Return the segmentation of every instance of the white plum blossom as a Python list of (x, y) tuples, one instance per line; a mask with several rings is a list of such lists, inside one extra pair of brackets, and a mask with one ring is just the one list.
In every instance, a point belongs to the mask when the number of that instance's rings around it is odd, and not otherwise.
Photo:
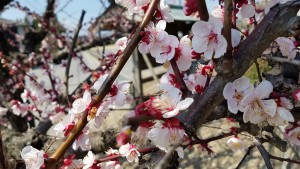
[(159, 8), (158, 6), (158, 10), (156, 14), (156, 19), (160, 20), (164, 20), (169, 23), (172, 22), (174, 22), (174, 19), (172, 15), (171, 14), (171, 10), (169, 6), (165, 4), (164, 0), (161, 0), (160, 3)]
[(170, 118), (176, 116), (179, 112), (180, 110), (184, 110), (188, 108), (193, 102), (194, 101), (193, 98), (186, 98), (183, 100), (181, 100), (182, 96), (182, 94), (180, 90), (176, 88), (171, 85), (167, 84), (160, 84), (160, 86), (159, 87), (163, 90), (167, 92), (165, 93), (155, 100), (154, 101), (155, 107), (160, 109), (162, 111), (164, 119), (165, 118)]
[(220, 6), (221, 5), (217, 5), (215, 6), (214, 6), (211, 12), (211, 15), (214, 17), (220, 19), (223, 23), (224, 21), (224, 7)]
[(229, 111), (235, 114), (237, 113), (239, 109), (239, 105), (241, 101), (245, 96), (254, 90), (254, 88), (252, 84), (250, 84), (250, 80), (249, 79), (245, 77), (240, 77), (242, 78), (236, 79), (232, 84), (231, 82), (227, 83), (225, 87), (224, 86), (223, 95), (224, 97), (227, 101)]
[(208, 22), (200, 21), (196, 21), (198, 22), (194, 23), (191, 30), (194, 35), (192, 39), (192, 45), (194, 50), (198, 53), (203, 53), (204, 51), (204, 59), (206, 60), (210, 60), (214, 57), (215, 58), (220, 58), (226, 51), (227, 46), (227, 42), (223, 35), (222, 36), (221, 31), (223, 26), (222, 22), (218, 19), (211, 16)]
[(292, 39), (284, 37), (280, 37), (275, 40), (279, 46), (280, 52), (281, 50), (282, 55), (288, 57), (288, 59), (293, 59), (295, 58), (297, 53), (297, 49), (295, 48), (294, 41)]
[(285, 129), (284, 135), (287, 139), (292, 145), (296, 145), (300, 146), (300, 121), (296, 122), (298, 123), (293, 124), (289, 124)]
[(278, 106), (276, 110), (276, 113), (274, 117), (271, 117), (267, 118), (268, 123), (273, 126), (280, 126), (287, 125), (289, 121), (290, 122), (294, 122), (294, 118), (290, 111), (293, 107), (292, 103), (287, 99), (283, 97), (280, 97), (277, 102)]
[(244, 112), (243, 117), (243, 119), (245, 123), (249, 121), (254, 124), (257, 124), (262, 122), (266, 120), (269, 116), (273, 117), (276, 115), (276, 111), (277, 107), (276, 102), (273, 100), (264, 100), (269, 97), (269, 96), (273, 90), (273, 86), (272, 85), (269, 81), (263, 80), (254, 90), (254, 91), (245, 96), (241, 101), (239, 105), (239, 109), (243, 112)]
[(164, 31), (166, 27), (166, 21), (162, 20), (160, 20), (155, 27), (153, 22), (150, 22), (144, 30), (143, 36), (139, 45), (138, 44), (138, 49), (140, 53), (145, 54), (149, 53), (150, 49), (152, 48), (154, 44), (162, 42), (163, 39), (168, 35), (167, 32)]
[(11, 108), (12, 108), (12, 111), (15, 115), (22, 116), (22, 117), (26, 116), (29, 110), (29, 106), (26, 104), (22, 103), (18, 101), (19, 102), (15, 102)]
[(127, 144), (120, 146), (119, 151), (119, 152), (123, 157), (127, 157), (125, 158), (130, 162), (138, 162), (139, 158), (140, 154), (141, 155), (137, 150), (135, 146), (135, 145), (127, 143)]
[(162, 150), (167, 151), (171, 146), (176, 145), (182, 142), (183, 142), (185, 136), (185, 132), (183, 128), (180, 125), (180, 124), (179, 120), (175, 119), (167, 119), (163, 124), (163, 126), (158, 126), (154, 128), (151, 129), (148, 134), (148, 138), (153, 142), (153, 144)]
[(111, 93), (112, 100), (116, 106), (122, 106), (126, 103), (131, 103), (133, 100), (133, 96), (129, 94), (130, 85), (131, 84), (127, 82), (123, 82), (118, 84), (113, 85), (113, 86), (110, 93)]
[(118, 48), (122, 51), (126, 48), (128, 40), (128, 38), (127, 37), (123, 37), (119, 39), (118, 39), (116, 43), (114, 44), (120, 47)]
[(26, 169), (38, 169), (42, 167), (44, 163), (44, 155), (45, 153), (36, 149), (31, 146), (27, 146), (23, 148), (21, 154), (22, 159), (24, 159), (26, 165)]
[(84, 151), (89, 150), (91, 149), (91, 145), (89, 141), (88, 131), (88, 127), (86, 127), (82, 130), (82, 134), (78, 136), (76, 140), (73, 143), (72, 147), (75, 151), (76, 150), (80, 147), (82, 151), (83, 150)]
[(244, 150), (246, 147), (242, 140), (240, 138), (236, 137), (231, 137), (233, 138), (230, 138), (227, 142), (228, 147), (233, 151), (242, 150)]
[(192, 63), (192, 53), (191, 55), (192, 50), (192, 46), (191, 41), (188, 37), (187, 35), (185, 36), (183, 36), (180, 40), (179, 45), (176, 51), (175, 58), (177, 64), (180, 71), (185, 71), (189, 69), (191, 67)]
[(84, 93), (82, 98), (79, 98), (74, 101), (72, 105), (72, 108), (70, 112), (72, 114), (78, 114), (84, 111), (85, 111), (85, 110), (89, 105), (91, 101), (91, 95), (89, 91), (87, 89)]
[(175, 48), (177, 48), (179, 43), (178, 39), (176, 36), (172, 35), (167, 35), (163, 40), (163, 42), (158, 43), (154, 44), (150, 50), (151, 56), (155, 58), (157, 63), (163, 63), (168, 60), (170, 60), (174, 57), (175, 53)]
[(3, 116), (5, 116), (8, 110), (7, 108), (1, 107), (0, 108), (0, 117)]
[(241, 7), (240, 12), (242, 17), (245, 18), (249, 18), (254, 16), (255, 14), (255, 7), (251, 4), (245, 4)]
[(95, 157), (95, 156), (92, 151), (89, 151), (87, 155), (84, 157), (82, 162), (84, 166), (83, 165), (83, 169), (90, 169), (94, 164), (96, 158)]
[(109, 109), (110, 102), (108, 101), (103, 101), (97, 110), (95, 114), (96, 115), (90, 115), (90, 114), (89, 112), (88, 120), (93, 119), (94, 126), (97, 128), (99, 128), (102, 124), (104, 120), (105, 120), (109, 113), (110, 112)]
[(142, 8), (142, 7), (147, 5), (150, 1), (151, 0), (115, 0), (116, 3), (121, 5), (125, 7), (126, 8), (128, 8), (128, 10), (131, 14), (136, 13), (142, 14), (144, 12)]

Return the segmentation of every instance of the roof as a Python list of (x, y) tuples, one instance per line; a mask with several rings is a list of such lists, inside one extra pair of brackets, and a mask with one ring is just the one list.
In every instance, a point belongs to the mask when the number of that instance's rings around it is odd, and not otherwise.
[(171, 9), (171, 14), (173, 17), (175, 21), (198, 21), (199, 19), (195, 17), (191, 16), (186, 16), (183, 11), (183, 7), (182, 6), (170, 5), (169, 6)]

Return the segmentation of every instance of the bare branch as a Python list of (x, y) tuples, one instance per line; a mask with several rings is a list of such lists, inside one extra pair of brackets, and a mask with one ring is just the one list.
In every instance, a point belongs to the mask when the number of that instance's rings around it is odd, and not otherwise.
[(1, 0), (0, 3), (0, 11), (4, 9), (3, 8), (11, 2), (14, 0)]
[(69, 95), (69, 90), (68, 92), (69, 88), (68, 84), (69, 78), (69, 74), (71, 63), (72, 58), (75, 46), (78, 38), (79, 32), (82, 26), (83, 19), (85, 14), (85, 12), (86, 11), (82, 10), (81, 16), (78, 23), (76, 31), (73, 38), (71, 48), (70, 48), (68, 57), (66, 69), (65, 74), (65, 88), (66, 86), (65, 93), (65, 97), (67, 100), (70, 106)]

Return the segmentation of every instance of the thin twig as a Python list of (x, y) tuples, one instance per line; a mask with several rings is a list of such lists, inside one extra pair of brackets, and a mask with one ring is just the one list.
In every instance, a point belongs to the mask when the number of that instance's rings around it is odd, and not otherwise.
[(248, 155), (250, 155), (251, 150), (256, 146), (254, 145), (252, 145), (248, 147), (247, 151), (242, 159), (239, 163), (237, 167), (236, 168), (236, 169), (240, 168), (242, 164), (245, 160)]
[(267, 54), (268, 55), (263, 55), (261, 56), (268, 58), (266, 59), (270, 59), (278, 62), (284, 63), (288, 63), (293, 64), (299, 66), (300, 66), (300, 61), (298, 60), (293, 59), (293, 60), (285, 58), (275, 57), (271, 55)]
[(258, 60), (254, 60), (255, 66), (256, 68), (259, 81), (262, 82), (262, 78), (260, 70), (259, 65), (257, 61)]
[(174, 58), (170, 60), (171, 65), (176, 77), (176, 79), (180, 84), (180, 88), (182, 92), (184, 97), (189, 97), (189, 91), (184, 81), (181, 73), (175, 60), (175, 58)]
[(269, 153), (269, 158), (281, 161), (283, 162), (284, 161), (297, 164), (300, 164), (300, 161), (297, 161), (289, 158), (285, 158), (274, 156), (270, 154)]
[(67, 63), (65, 74), (65, 84), (66, 88), (65, 92), (65, 96), (67, 100), (69, 105), (70, 105), (69, 94), (69, 87), (68, 83), (69, 79), (69, 74), (71, 63), (72, 58), (75, 46), (78, 38), (79, 32), (82, 26), (83, 19), (86, 12), (83, 9), (81, 15), (81, 16), (78, 23), (76, 31), (74, 35), (71, 47), (69, 51), (69, 53)]
[[(134, 34), (133, 38), (132, 38), (121, 56), (119, 57), (117, 62), (115, 66), (108, 77), (107, 77), (102, 86), (98, 92), (94, 100), (92, 101), (91, 106), (101, 103), (101, 102), (109, 91), (113, 83), (117, 77), (127, 61), (140, 41), (141, 37), (140, 33), (144, 28), (150, 21), (160, 1), (158, 0), (152, 0), (146, 13), (143, 19), (143, 20)], [(65, 142), (62, 143), (50, 157), (47, 162), (46, 165), (46, 169), (51, 169), (55, 168), (56, 163), (57, 163), (76, 139), (81, 133), (81, 132), (87, 124), (88, 123), (87, 118), (88, 113), (86, 109), (83, 113), (83, 114), (81, 118), (76, 125), (73, 130), (69, 135)]]

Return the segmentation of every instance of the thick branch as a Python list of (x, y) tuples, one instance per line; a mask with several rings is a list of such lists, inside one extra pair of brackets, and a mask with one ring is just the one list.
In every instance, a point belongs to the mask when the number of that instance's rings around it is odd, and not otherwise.
[[(110, 74), (104, 82), (97, 94), (91, 105), (95, 105), (100, 103), (106, 95), (109, 92), (112, 85), (115, 80), (120, 72), (140, 41), (141, 37), (140, 33), (149, 22), (150, 22), (158, 4), (159, 4), (159, 0), (153, 0), (150, 4), (148, 9), (143, 20), (137, 29), (133, 37), (130, 41), (123, 53), (119, 58), (115, 66)], [(81, 132), (88, 122), (87, 120), (87, 116), (88, 112), (86, 111), (85, 111), (82, 117), (79, 121), (74, 128), (74, 129), (65, 142), (62, 143), (58, 148), (50, 157), (46, 166), (47, 169), (54, 168), (56, 164), (65, 153), (67, 150), (73, 143), (80, 134)]]
[(193, 96), (194, 100), (193, 104), (188, 108), (188, 110), (180, 114), (178, 117), (190, 130), (196, 130), (210, 116), (216, 106), (220, 104), (224, 98), (222, 93), (225, 85), (230, 82), (244, 75), (244, 74), (248, 69), (255, 59), (262, 54), (265, 49), (278, 37), (283, 37), (289, 35), (288, 31), (291, 27), (295, 27), (295, 24), (298, 24), (299, 19), (296, 15), (299, 9), (300, 1), (294, 1), (272, 8), (272, 9), (257, 26), (255, 30), (242, 42), (240, 44), (238, 48), (233, 55), (236, 65), (235, 69), (232, 75), (218, 75), (208, 87), (202, 95), (197, 95), (197, 94)]
[(200, 19), (204, 21), (208, 21), (209, 20), (209, 16), (205, 0), (196, 0), (197, 4), (197, 6), (199, 14)]

